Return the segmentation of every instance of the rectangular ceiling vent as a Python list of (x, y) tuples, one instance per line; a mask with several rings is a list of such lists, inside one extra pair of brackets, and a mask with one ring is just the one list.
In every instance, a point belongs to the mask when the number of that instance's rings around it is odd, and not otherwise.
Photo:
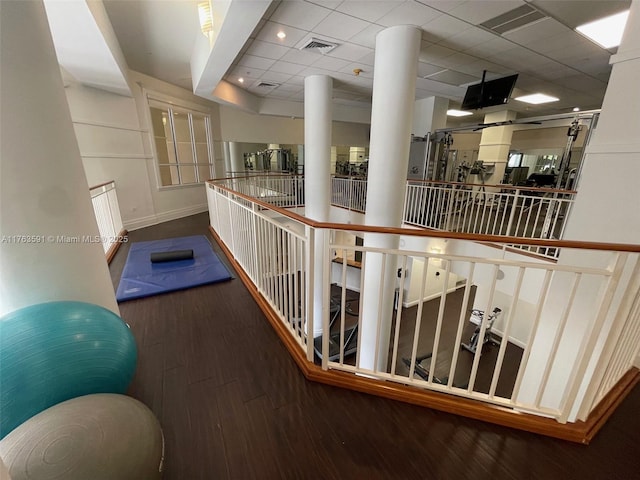
[(279, 84), (268, 82), (260, 82), (257, 86), (257, 87), (264, 88), (275, 88), (279, 86)]
[(546, 17), (544, 14), (529, 5), (526, 4), (497, 16), (482, 23), (479, 25), (501, 35), (514, 30), (536, 22)]
[(319, 52), (320, 53), (325, 54), (329, 52), (339, 45), (328, 41), (315, 38), (311, 37), (313, 38), (310, 39), (300, 47), (300, 50), (305, 51)]

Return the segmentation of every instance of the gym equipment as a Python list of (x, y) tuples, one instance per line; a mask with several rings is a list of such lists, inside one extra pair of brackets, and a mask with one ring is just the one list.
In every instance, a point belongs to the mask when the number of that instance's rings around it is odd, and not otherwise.
[[(463, 343), (461, 345), (464, 349), (474, 354), (475, 354), (478, 346), (479, 338), (478, 338), (481, 330), (485, 312), (483, 310), (473, 309), (472, 314), (469, 321), (477, 326), (469, 341), (467, 344)], [(502, 311), (499, 307), (495, 307), (492, 313), (488, 316), (484, 336), (480, 348), (487, 343), (497, 346), (500, 345), (500, 340), (497, 340), (491, 336), (491, 331), (494, 323)]]
[(13, 480), (51, 480), (55, 479), (78, 480), (106, 480), (110, 479), (127, 480), (155, 480), (161, 478), (164, 444), (161, 428), (153, 413), (142, 403), (130, 397), (114, 394), (93, 394), (71, 399), (46, 409), (25, 422), (0, 441), (0, 454)]
[(0, 438), (4, 437), (16, 427), (34, 415), (58, 403), (78, 396), (96, 393), (125, 393), (132, 379), (136, 368), (137, 352), (134, 338), (127, 326), (118, 315), (100, 306), (74, 301), (61, 301), (34, 305), (9, 313), (0, 319), (0, 412)]
[[(414, 372), (418, 374), (424, 381), (429, 381), (430, 375), (429, 370), (424, 367), (421, 362), (432, 357), (432, 352), (427, 354), (416, 358)], [(449, 377), (438, 378), (434, 374), (432, 382), (438, 384), (447, 385), (448, 383)], [(411, 363), (410, 359), (403, 357), (402, 360), (409, 370), (411, 367)], [(467, 388), (468, 385), (457, 385), (454, 383), (451, 385), (457, 388)]]
[[(358, 323), (352, 327), (344, 329), (344, 358), (357, 352), (358, 328)], [(334, 361), (339, 360), (340, 356), (340, 332), (336, 332), (329, 335), (329, 350), (328, 361)], [(340, 316), (342, 309), (339, 301), (331, 297), (329, 332), (336, 321)], [(322, 360), (322, 335), (314, 338), (314, 352)], [(345, 303), (345, 313), (352, 316), (357, 316), (359, 315), (350, 308), (350, 303)]]
[(150, 261), (153, 263), (159, 263), (176, 261), (183, 260), (189, 260), (194, 258), (194, 253), (192, 249), (187, 250), (179, 250), (159, 252), (152, 252), (150, 255)]
[[(233, 278), (227, 267), (223, 264), (214, 252), (207, 238), (202, 235), (143, 242), (136, 242), (131, 245), (116, 294), (116, 298), (119, 302), (146, 297), (162, 293), (186, 289), (196, 286), (224, 281)], [(171, 252), (178, 250), (193, 250), (193, 259), (153, 263), (149, 261), (151, 253), (163, 251)]]

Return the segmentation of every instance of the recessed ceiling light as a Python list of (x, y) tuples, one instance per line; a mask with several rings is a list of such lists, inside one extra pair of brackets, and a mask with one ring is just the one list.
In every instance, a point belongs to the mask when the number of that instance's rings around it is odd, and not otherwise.
[(527, 103), (534, 104), (539, 104), (553, 102), (560, 100), (555, 97), (540, 93), (535, 94), (527, 95), (514, 98), (515, 100)]
[(621, 40), (628, 17), (629, 12), (628, 10), (576, 27), (577, 31), (595, 43), (606, 49), (615, 47), (619, 45)]
[(239, 79), (238, 77), (238, 82), (242, 84), (243, 82), (244, 84), (244, 78), (240, 77)]
[(457, 117), (461, 117), (470, 115), (474, 114), (471, 112), (458, 110), (454, 109), (449, 109), (451, 110), (447, 110), (447, 115), (450, 116)]
[(574, 107), (573, 110), (573, 112), (577, 112), (581, 110), (580, 109), (579, 107)]
[(276, 36), (280, 39), (282, 40), (282, 39), (286, 38), (286, 33), (283, 31), (279, 31)]

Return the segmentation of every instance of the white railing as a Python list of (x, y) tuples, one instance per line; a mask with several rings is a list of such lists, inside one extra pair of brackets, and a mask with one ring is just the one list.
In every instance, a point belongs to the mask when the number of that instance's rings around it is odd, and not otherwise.
[(280, 174), (271, 173), (273, 174), (263, 176), (256, 174), (230, 178), (218, 181), (220, 184), (245, 195), (260, 199), (269, 204), (281, 207), (296, 207), (304, 204), (304, 177), (296, 175)]
[[(562, 239), (563, 227), (575, 195), (574, 191), (518, 187), (499, 185), (487, 186), (432, 182), (421, 182), (409, 181), (406, 189), (404, 216), (405, 223), (433, 229), (467, 233), (539, 239)], [(542, 246), (512, 245), (514, 247), (526, 250), (546, 257), (557, 258), (559, 250)]]
[(104, 252), (107, 253), (113, 245), (119, 242), (124, 229), (120, 213), (115, 183), (113, 180), (90, 188), (90, 192), (94, 211)]
[(363, 213), (366, 211), (367, 180), (362, 178), (350, 177), (342, 177), (334, 176), (332, 179), (332, 184), (331, 201), (332, 205)]
[[(639, 247), (627, 248), (631, 253), (606, 246), (547, 241), (549, 248), (580, 252), (593, 247), (600, 266), (586, 266), (579, 263), (557, 264), (525, 257), (516, 252), (504, 251), (500, 259), (493, 258), (495, 250), (464, 234), (419, 230), (398, 230), (401, 244), (411, 245), (412, 249), (361, 247), (333, 240), (357, 233), (374, 232), (376, 227), (312, 223), (297, 215), (227, 189), (228, 180), (208, 182), (207, 192), (212, 226), (310, 361), (320, 357), (323, 370), (337, 370), (440, 392), (567, 421), (578, 406), (587, 413), (626, 370), (638, 350), (618, 342), (602, 350), (606, 371), (596, 372), (585, 401), (578, 393), (597, 341), (613, 317), (625, 316), (627, 323), (619, 329), (640, 335), (638, 301), (612, 308), (612, 299), (620, 296), (625, 288), (640, 285)], [(379, 305), (373, 318), (363, 306), (366, 286), (373, 279), (380, 285), (387, 272), (392, 272), (396, 285), (367, 292), (369, 304)], [(524, 245), (543, 241), (493, 237), (492, 243)], [(575, 342), (579, 338), (572, 362), (567, 361), (566, 342)], [(312, 341), (307, 335), (321, 321), (323, 334)], [(314, 318), (314, 296), (327, 306)], [(384, 297), (396, 299), (385, 311)], [(345, 260), (359, 257), (361, 263)], [(489, 312), (482, 317), (473, 311)], [(322, 271), (320, 286), (317, 272)]]

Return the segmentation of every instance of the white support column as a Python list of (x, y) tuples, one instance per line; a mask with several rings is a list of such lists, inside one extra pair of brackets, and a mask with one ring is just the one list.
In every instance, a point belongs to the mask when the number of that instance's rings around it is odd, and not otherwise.
[[(513, 132), (513, 126), (508, 125), (485, 128), (482, 131), (478, 154), (478, 159), (487, 163), (495, 163), (495, 168), (493, 174), (485, 176), (485, 182), (495, 184), (500, 183), (503, 179), (507, 163)], [(484, 116), (484, 123), (502, 122), (516, 119), (516, 112), (505, 110), (499, 112), (489, 113)]]
[(413, 115), (412, 129), (411, 133), (415, 136), (423, 137), (428, 133), (446, 127), (447, 113), (449, 103), (449, 99), (438, 97), (429, 97), (422, 99), (416, 100)]
[[(394, 26), (384, 30), (377, 35), (376, 42), (371, 128), (370, 155), (368, 177), (367, 206), (364, 222), (369, 225), (397, 227), (401, 226), (413, 114), (418, 57), (421, 38), (421, 30), (412, 26)], [(396, 261), (392, 256), (385, 268), (382, 254), (367, 254), (365, 262), (366, 276), (362, 290), (360, 364), (362, 368), (386, 371), (396, 275)], [(399, 237), (389, 235), (366, 234), (364, 241), (365, 247), (398, 248)], [(379, 349), (375, 351), (379, 320), (381, 323)]]
[[(304, 101), (305, 115), (304, 119), (305, 137), (304, 158), (305, 166), (305, 216), (317, 221), (325, 221), (329, 220), (330, 198), (330, 163), (332, 120), (332, 78), (324, 75), (314, 75), (305, 78), (305, 96)], [(326, 260), (322, 232), (316, 231), (316, 236), (314, 256), (315, 274), (314, 289), (314, 337), (322, 334), (323, 286), (323, 265)]]
[(229, 142), (229, 153), (231, 160), (231, 168), (233, 172), (237, 174), (241, 174), (245, 169), (243, 153), (242, 153), (240, 145), (238, 145), (238, 142)]
[[(612, 69), (597, 127), (586, 150), (579, 187), (564, 233), (564, 238), (570, 240), (637, 244), (640, 237), (640, 214), (638, 210), (638, 176), (640, 172), (640, 118), (637, 107), (640, 103), (640, 90), (636, 87), (640, 72), (640, 1), (631, 1), (631, 8), (621, 45), (611, 59)], [(593, 341), (589, 341), (589, 331), (598, 301), (603, 297), (598, 282), (586, 275), (581, 283), (557, 353), (558, 363), (552, 370), (543, 397), (543, 406), (557, 407), (561, 405), (566, 388), (574, 378), (578, 382), (569, 394), (566, 416), (570, 422), (587, 415), (593, 395), (593, 389), (599, 385), (598, 371), (602, 374), (602, 368), (609, 360), (602, 357), (603, 348), (614, 325), (627, 319), (616, 313), (623, 300), (624, 288), (618, 288), (600, 333)], [(555, 333), (560, 312), (552, 308), (557, 296), (566, 295), (568, 282), (561, 277), (553, 280), (548, 301), (549, 307), (545, 309), (523, 381), (524, 388), (518, 400), (528, 401), (534, 394), (548, 355), (550, 340)], [(578, 264), (587, 267), (606, 268), (613, 260), (610, 254), (581, 250), (561, 250), (558, 265)], [(629, 283), (632, 265), (630, 261), (624, 268), (619, 284), (623, 287)], [(629, 367), (634, 360), (629, 358)]]
[(88, 186), (75, 135), (44, 6), (41, 1), (21, 2), (0, 2), (0, 56), (2, 79), (0, 86), (0, 157), (2, 176), (0, 180), (0, 275), (0, 315), (36, 303), (61, 300), (77, 300), (100, 305), (119, 313), (102, 245), (88, 240), (99, 235)]
[(223, 145), (224, 162), (225, 166), (225, 176), (229, 176), (230, 172), (232, 172), (232, 163), (230, 151), (230, 142), (224, 140)]

